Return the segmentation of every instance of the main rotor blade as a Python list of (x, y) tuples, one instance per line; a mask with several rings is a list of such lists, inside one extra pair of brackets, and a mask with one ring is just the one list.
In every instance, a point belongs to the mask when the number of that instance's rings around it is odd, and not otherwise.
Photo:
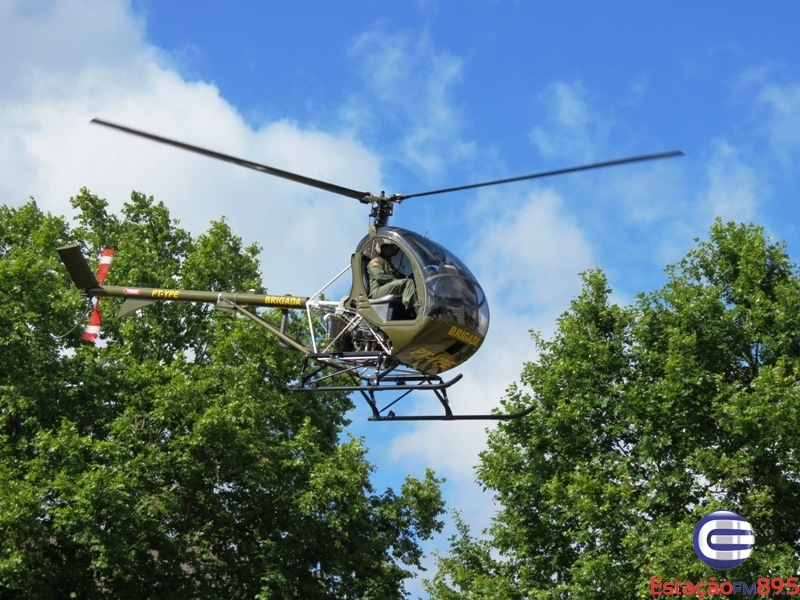
[(682, 151), (669, 151), (667, 152), (630, 157), (566, 168), (503, 179), (464, 185), (405, 195), (399, 195), (399, 200), (405, 200), (410, 198), (427, 196), (503, 184), (563, 174), (602, 168), (630, 163), (648, 161), (685, 155)]
[(344, 196), (362, 201), (371, 195), (367, 192), (355, 190), (272, 167), (189, 144), (99, 119), (94, 117), (91, 122), (155, 141), (214, 158), (256, 170), (257, 171)]

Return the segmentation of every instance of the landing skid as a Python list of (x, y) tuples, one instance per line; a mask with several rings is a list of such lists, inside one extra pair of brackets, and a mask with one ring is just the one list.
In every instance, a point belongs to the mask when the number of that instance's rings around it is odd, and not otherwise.
[[(446, 390), (462, 378), (460, 374), (447, 381), (436, 375), (427, 375), (400, 365), (383, 352), (340, 352), (336, 353), (310, 353), (303, 360), (300, 381), (292, 390), (299, 392), (359, 392), (372, 410), (370, 421), (404, 421), (511, 420), (520, 418), (530, 413), (533, 406), (517, 413), (503, 414), (477, 414), (459, 415), (452, 412)], [(443, 413), (434, 415), (398, 415), (392, 409), (399, 402), (414, 391), (432, 391), (443, 408)], [(400, 394), (380, 409), (375, 395), (380, 392), (392, 392)]]

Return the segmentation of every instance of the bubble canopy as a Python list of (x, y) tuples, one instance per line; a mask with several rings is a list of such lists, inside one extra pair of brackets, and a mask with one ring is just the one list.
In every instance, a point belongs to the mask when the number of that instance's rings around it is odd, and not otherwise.
[(358, 251), (367, 256), (376, 256), (378, 245), (388, 242), (396, 244), (401, 252), (392, 259), (395, 268), (404, 275), (412, 277), (418, 282), (422, 281), (422, 289), (418, 289), (421, 316), (433, 318), (463, 327), (483, 338), (487, 334), (489, 323), (489, 307), (484, 293), (479, 283), (464, 263), (450, 251), (434, 241), (411, 231), (395, 227), (381, 227), (374, 237), (368, 236), (359, 244)]

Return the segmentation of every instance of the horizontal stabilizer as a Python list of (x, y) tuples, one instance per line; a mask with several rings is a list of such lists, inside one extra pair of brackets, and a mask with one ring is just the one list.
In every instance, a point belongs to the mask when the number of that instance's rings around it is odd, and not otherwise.
[(57, 248), (59, 255), (76, 287), (83, 290), (100, 287), (101, 285), (92, 271), (79, 245), (76, 244)]
[(127, 315), (156, 302), (156, 300), (128, 297), (123, 300), (117, 317), (122, 317)]

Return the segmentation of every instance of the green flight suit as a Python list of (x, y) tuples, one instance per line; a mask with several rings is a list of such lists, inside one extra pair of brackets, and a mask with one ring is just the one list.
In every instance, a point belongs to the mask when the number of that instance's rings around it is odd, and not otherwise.
[(370, 298), (379, 298), (386, 295), (400, 295), (402, 303), (407, 311), (417, 313), (418, 304), (414, 279), (406, 278), (395, 270), (391, 262), (379, 255), (370, 260), (368, 267), (370, 286)]

